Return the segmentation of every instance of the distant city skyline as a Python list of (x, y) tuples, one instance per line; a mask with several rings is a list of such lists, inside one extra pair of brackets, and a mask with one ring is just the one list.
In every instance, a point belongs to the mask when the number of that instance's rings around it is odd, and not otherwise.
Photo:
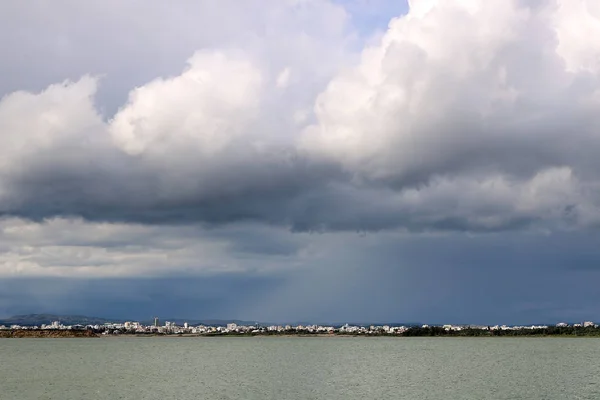
[(239, 321), (183, 322), (166, 321), (160, 326), (156, 318), (150, 323), (135, 321), (118, 322), (114, 321), (93, 321), (88, 318), (81, 322), (72, 317), (69, 323), (62, 323), (58, 320), (54, 320), (50, 323), (36, 323), (31, 320), (27, 323), (19, 324), (14, 317), (15, 323), (6, 323), (0, 320), (0, 337), (78, 337), (128, 335), (140, 336), (153, 335), (219, 336), (256, 335), (322, 335), (326, 336), (337, 335), (368, 336), (485, 336), (489, 337), (500, 336), (561, 336), (596, 337), (600, 336), (599, 325), (591, 321), (571, 324), (563, 322), (555, 324), (504, 325), (492, 325), (494, 326), (443, 324), (436, 325), (422, 324), (339, 324), (289, 324), (251, 323)]
[(352, 320), (348, 321), (334, 320), (325, 321), (295, 320), (263, 321), (250, 319), (222, 318), (211, 319), (194, 317), (189, 318), (177, 317), (129, 318), (117, 318), (90, 316), (74, 315), (41, 314), (27, 314), (23, 315), (14, 315), (4, 319), (0, 319), (0, 326), (8, 327), (15, 325), (29, 326), (62, 325), (80, 325), (127, 324), (132, 323), (155, 327), (162, 326), (182, 326), (186, 325), (193, 326), (228, 326), (232, 324), (243, 326), (331, 326), (338, 327), (346, 325), (357, 326), (389, 326), (394, 327), (407, 326), (436, 326), (440, 327), (447, 326), (501, 327), (544, 326), (556, 326), (560, 327), (567, 326), (583, 327), (596, 326), (595, 322), (587, 320), (575, 321), (564, 320), (556, 321), (530, 321), (526, 323), (516, 324), (505, 321), (484, 324), (474, 323), (454, 323), (450, 321), (426, 321), (420, 320), (410, 321), (390, 320), (370, 321), (366, 320), (360, 321)]

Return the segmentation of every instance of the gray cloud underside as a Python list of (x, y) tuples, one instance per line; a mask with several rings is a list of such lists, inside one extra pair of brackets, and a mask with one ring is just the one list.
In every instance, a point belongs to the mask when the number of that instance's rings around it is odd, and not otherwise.
[[(484, 212), (505, 214), (500, 222), (486, 226), (477, 222), (468, 208), (461, 214), (451, 213), (432, 204), (429, 210), (414, 210), (403, 202), (403, 192), (376, 186), (355, 186), (342, 179), (346, 174), (332, 167), (308, 167), (303, 162), (295, 162), (290, 165), (278, 165), (246, 176), (256, 165), (247, 166), (234, 173), (239, 176), (221, 180), (220, 185), (235, 187), (207, 195), (191, 191), (181, 195), (171, 192), (163, 199), (160, 179), (146, 171), (133, 175), (118, 169), (111, 175), (105, 171), (52, 169), (45, 165), (40, 171), (32, 170), (27, 175), (9, 182), (10, 192), (18, 195), (11, 200), (16, 206), (4, 211), (4, 216), (16, 216), (40, 222), (49, 217), (82, 217), (90, 221), (127, 222), (147, 224), (186, 224), (205, 223), (209, 225), (218, 225), (238, 222), (255, 221), (284, 226), (296, 231), (327, 231), (331, 230), (374, 231), (402, 227), (414, 231), (430, 229), (441, 230), (491, 231), (523, 228), (544, 218), (538, 215), (512, 214), (501, 205), (490, 204)], [(191, 178), (177, 184), (191, 188), (199, 183)], [(563, 218), (572, 217), (575, 210), (566, 203)], [(413, 189), (417, 196), (419, 189)]]

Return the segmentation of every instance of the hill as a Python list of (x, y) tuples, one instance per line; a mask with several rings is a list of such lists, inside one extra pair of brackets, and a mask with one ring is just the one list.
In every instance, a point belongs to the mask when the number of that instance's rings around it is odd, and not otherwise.
[(0, 320), (0, 325), (11, 326), (11, 325), (32, 326), (39, 326), (43, 324), (50, 324), (54, 321), (58, 321), (65, 325), (74, 325), (78, 324), (85, 325), (91, 324), (89, 325), (103, 324), (107, 322), (122, 322), (118, 320), (109, 320), (104, 318), (92, 317), (77, 315), (66, 315), (44, 314), (30, 314), (26, 315), (18, 315), (3, 319)]
[[(40, 326), (43, 324), (50, 324), (54, 321), (58, 321), (65, 325), (101, 325), (105, 323), (121, 323), (125, 320), (115, 319), (110, 319), (77, 315), (36, 314), (30, 314), (26, 315), (17, 315), (4, 319), (0, 319), (0, 325), (11, 326), (11, 325), (32, 326)], [(199, 325), (218, 326), (224, 326), (231, 322), (241, 325), (255, 325), (255, 321), (232, 320), (212, 319), (195, 319), (173, 318), (160, 318), (160, 324), (164, 325), (165, 321), (173, 322), (181, 326), (186, 322), (191, 325), (195, 326)], [(151, 325), (155, 322), (152, 320), (139, 321), (145, 325)], [(135, 322), (135, 319), (130, 320)]]

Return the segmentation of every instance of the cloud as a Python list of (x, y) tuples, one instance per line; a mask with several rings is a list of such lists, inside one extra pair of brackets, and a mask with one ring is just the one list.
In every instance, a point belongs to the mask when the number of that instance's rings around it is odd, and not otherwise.
[[(347, 27), (348, 17), (341, 6), (318, 0), (272, 4), (265, 18), (276, 32), (258, 30), (254, 23), (244, 22), (239, 31), (253, 32), (255, 39), (241, 38), (231, 26), (231, 40), (193, 52), (186, 67), (135, 86), (113, 115), (106, 118), (95, 102), (104, 80), (88, 76), (33, 92), (14, 92), (0, 101), (1, 148), (5, 155), (0, 174), (0, 214), (33, 219), (81, 217), (87, 221), (171, 225), (223, 225), (252, 221), (299, 231), (373, 231), (393, 229), (479, 232), (512, 229), (567, 229), (596, 226), (600, 218), (597, 167), (600, 86), (597, 44), (591, 39), (600, 22), (592, 1), (551, 0), (528, 4), (517, 1), (411, 1), (409, 13), (391, 20), (388, 31), (357, 58), (345, 47), (352, 39)], [(574, 17), (586, 21), (580, 26), (573, 25)]]
[[(261, 243), (268, 243), (280, 236), (293, 241), (306, 236), (312, 242), (286, 263), (280, 258), (241, 259), (241, 265), (273, 263), (269, 271), (248, 269), (220, 273), (180, 270), (174, 257), (160, 274), (148, 273), (89, 275), (80, 274), (37, 277), (33, 274), (19, 276), (3, 274), (0, 280), (0, 316), (34, 312), (98, 315), (111, 318), (146, 319), (154, 316), (192, 318), (236, 318), (270, 322), (392, 322), (513, 324), (554, 323), (562, 321), (596, 320), (600, 317), (595, 303), (599, 295), (595, 287), (599, 274), (597, 237), (585, 233), (553, 234), (543, 235), (523, 233), (477, 235), (437, 234), (417, 235), (388, 232), (363, 236), (344, 233), (318, 235), (286, 234), (274, 229), (269, 236), (263, 230), (246, 227), (246, 232), (265, 239)], [(56, 229), (64, 234), (73, 231), (73, 236), (98, 229), (74, 222), (59, 221), (65, 229)], [(162, 236), (159, 231), (168, 229), (162, 226), (154, 239), (158, 243), (170, 241), (176, 244), (184, 237), (191, 240), (190, 230), (178, 236), (171, 231)], [(115, 233), (116, 238), (132, 242), (139, 236)], [(244, 233), (230, 233), (240, 241)], [(48, 228), (49, 240), (53, 231)], [(7, 243), (5, 235), (0, 242)]]
[(190, 66), (179, 76), (166, 80), (159, 79), (134, 90), (130, 94), (128, 104), (119, 111), (110, 124), (110, 130), (117, 147), (130, 155), (142, 154), (159, 158), (188, 151), (200, 158), (211, 158), (217, 155), (234, 140), (243, 133), (256, 117), (260, 97), (261, 73), (247, 60), (242, 57), (228, 56), (219, 52), (197, 54), (189, 60)]
[(248, 318), (253, 309), (252, 304), (256, 299), (260, 299), (284, 279), (277, 276), (261, 276), (238, 273), (207, 276), (161, 277), (96, 278), (90, 279), (57, 277), (25, 278), (9, 278), (0, 280), (0, 317), (32, 313), (59, 313), (59, 315), (77, 315), (102, 316), (113, 319), (118, 319), (147, 321), (158, 315), (164, 323), (165, 318), (239, 319)]
[(16, 161), (31, 161), (31, 157), (39, 157), (40, 153), (54, 151), (58, 148), (66, 148), (71, 145), (87, 145), (86, 140), (92, 142), (97, 139), (94, 135), (103, 134), (103, 123), (97, 113), (93, 103), (93, 97), (97, 88), (97, 79), (87, 76), (76, 82), (67, 82), (51, 85), (42, 92), (35, 94), (21, 91), (12, 93), (1, 99), (0, 106), (0, 129), (3, 133), (0, 137), (0, 173), (9, 174), (17, 168)]
[(284, 88), (288, 86), (290, 78), (291, 72), (290, 68), (285, 68), (285, 69), (281, 71), (277, 78), (276, 83), (278, 88)]
[(54, 218), (38, 223), (16, 218), (0, 219), (0, 278), (56, 277), (125, 279), (142, 276), (148, 278), (187, 275), (198, 277), (209, 277), (215, 274), (266, 274), (276, 270), (280, 272), (292, 268), (297, 268), (299, 263), (310, 262), (312, 242), (318, 240), (313, 237), (281, 232), (274, 228), (244, 224), (212, 231), (195, 226), (151, 226), (128, 223), (109, 223), (87, 222), (81, 219)]
[[(592, 101), (599, 85), (597, 69), (579, 55), (594, 59), (599, 52), (588, 36), (572, 34), (567, 10), (571, 1), (545, 2), (541, 5), (528, 7), (518, 1), (412, 1), (409, 14), (393, 20), (380, 43), (364, 50), (359, 63), (333, 79), (317, 100), (315, 111), (318, 122), (308, 128), (299, 145), (315, 159), (336, 162), (363, 184), (379, 184), (394, 188), (401, 193), (418, 193), (419, 201), (411, 213), (424, 212), (429, 202), (440, 200), (430, 215), (432, 222), (443, 222), (443, 215), (434, 217), (438, 210), (451, 220), (458, 217), (463, 204), (470, 204), (473, 218), (490, 216), (509, 221), (499, 211), (483, 214), (477, 211), (500, 205), (499, 209), (510, 208), (512, 217), (517, 217), (521, 192), (538, 190), (540, 180), (545, 180), (545, 189), (557, 204), (576, 212), (581, 208), (580, 222), (589, 222), (583, 209), (597, 215), (597, 178), (593, 172), (597, 151), (598, 104)], [(583, 6), (577, 11), (586, 14), (584, 30), (590, 35), (600, 24), (600, 20)], [(535, 219), (547, 212), (542, 205), (532, 208), (523, 216)], [(446, 185), (457, 191), (452, 198), (433, 197)], [(479, 192), (503, 190), (508, 194), (494, 200)], [(470, 189), (460, 193), (460, 182)], [(500, 187), (488, 186), (494, 180)]]
[[(187, 59), (198, 50), (244, 48), (269, 60), (271, 68), (280, 69), (292, 64), (303, 78), (307, 89), (311, 78), (304, 73), (316, 73), (319, 80), (326, 79), (345, 57), (349, 30), (349, 16), (343, 7), (326, 0), (295, 1), (291, 0), (222, 0), (216, 4), (210, 0), (189, 1), (176, 0), (168, 4), (157, 0), (144, 1), (134, 0), (95, 0), (81, 4), (66, 0), (57, 0), (50, 5), (42, 0), (34, 0), (27, 5), (17, 2), (0, 4), (0, 32), (5, 39), (0, 40), (0, 52), (5, 60), (0, 67), (0, 75), (11, 78), (0, 80), (0, 94), (18, 90), (38, 91), (50, 84), (67, 79), (75, 80), (86, 74), (104, 74), (105, 78), (98, 94), (103, 115), (109, 117), (123, 104), (131, 88), (142, 85), (161, 76), (168, 76), (178, 73)], [(319, 59), (318, 66), (312, 62)]]
[(557, 51), (565, 61), (567, 70), (575, 73), (585, 71), (592, 73), (598, 73), (600, 70), (600, 45), (595, 41), (588, 39), (594, 36), (600, 34), (600, 7), (597, 2), (587, 1), (563, 1), (558, 3), (558, 9), (554, 17), (554, 21), (557, 31), (558, 44)]

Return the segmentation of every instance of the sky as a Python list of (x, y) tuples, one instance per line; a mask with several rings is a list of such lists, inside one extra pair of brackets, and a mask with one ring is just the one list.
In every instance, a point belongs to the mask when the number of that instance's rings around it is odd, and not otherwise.
[(595, 0), (200, 0), (88, 0), (0, 2), (0, 317), (30, 313), (80, 314), (110, 318), (147, 320), (153, 317), (240, 319), (275, 322), (393, 322), (509, 324), (600, 321), (600, 90), (600, 4)]

